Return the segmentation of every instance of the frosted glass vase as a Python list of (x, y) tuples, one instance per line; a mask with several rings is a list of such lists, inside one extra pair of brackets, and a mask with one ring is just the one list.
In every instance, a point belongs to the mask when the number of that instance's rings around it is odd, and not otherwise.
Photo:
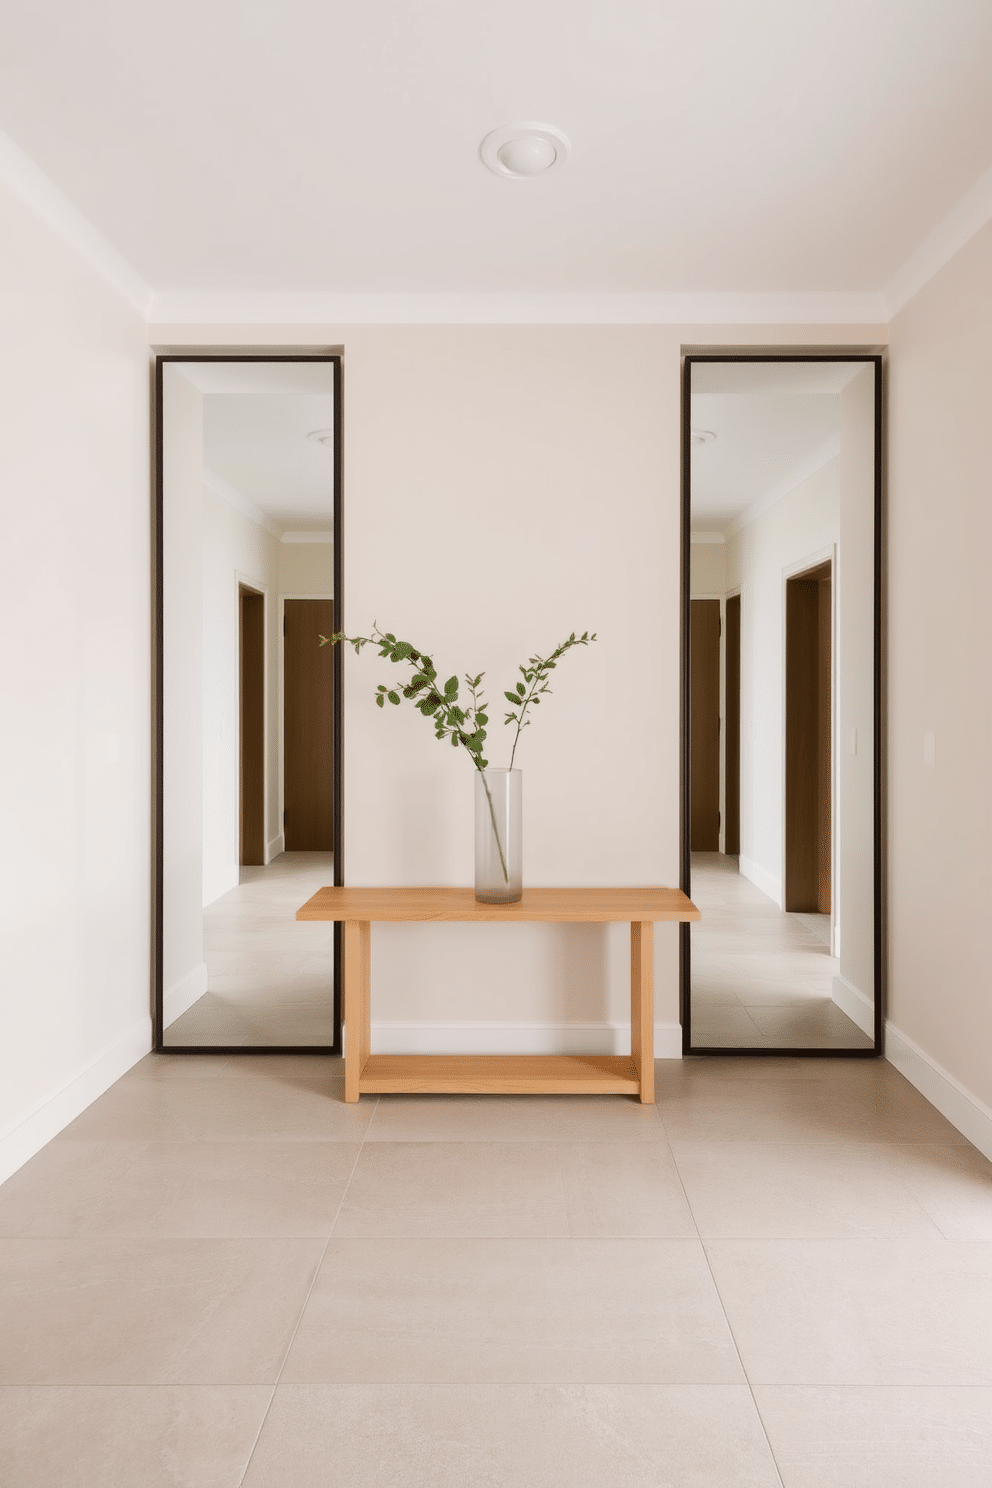
[(491, 768), (475, 773), (475, 897), (478, 902), (497, 904), (517, 902), (522, 896), (522, 774), (520, 769)]

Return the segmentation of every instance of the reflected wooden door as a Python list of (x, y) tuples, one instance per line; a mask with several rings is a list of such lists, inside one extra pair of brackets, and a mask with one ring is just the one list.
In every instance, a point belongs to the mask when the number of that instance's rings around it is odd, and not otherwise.
[(285, 846), (287, 851), (331, 851), (333, 847), (333, 727), (332, 683), (335, 648), (318, 644), (320, 635), (330, 636), (334, 629), (334, 601), (327, 599), (286, 599), (285, 603), (284, 637), (284, 762)]
[(691, 600), (690, 627), (691, 730), (690, 736), (691, 784), (691, 851), (719, 851), (720, 657), (720, 601), (712, 600)]
[(263, 594), (239, 584), (239, 862), (243, 865), (263, 865), (265, 861), (264, 744), (265, 602)]

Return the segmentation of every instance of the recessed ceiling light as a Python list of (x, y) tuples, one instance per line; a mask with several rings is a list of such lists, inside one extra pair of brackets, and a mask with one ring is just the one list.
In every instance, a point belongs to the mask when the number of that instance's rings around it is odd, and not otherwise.
[(512, 179), (530, 179), (547, 174), (563, 165), (567, 159), (570, 151), (570, 144), (566, 136), (556, 128), (541, 124), (522, 123), (493, 130), (484, 139), (480, 147), (480, 155), (487, 167), (499, 176)]
[(326, 447), (333, 447), (334, 433), (333, 429), (318, 429), (308, 433), (307, 439)]
[(692, 445), (697, 446), (713, 442), (717, 437), (716, 433), (710, 430), (698, 428), (692, 428), (690, 436)]

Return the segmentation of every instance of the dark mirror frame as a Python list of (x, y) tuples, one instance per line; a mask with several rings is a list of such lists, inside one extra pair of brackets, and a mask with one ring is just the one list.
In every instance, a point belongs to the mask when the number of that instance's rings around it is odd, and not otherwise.
[[(333, 1043), (320, 1045), (165, 1045), (163, 1024), (164, 776), (164, 696), (163, 687), (164, 631), (163, 620), (164, 582), (163, 555), (164, 490), (163, 372), (166, 363), (288, 363), (319, 362), (333, 364), (334, 454), (332, 529), (335, 623), (339, 630), (344, 630), (343, 497), (343, 369), (341, 352), (260, 350), (249, 352), (215, 349), (172, 352), (156, 355), (154, 375), (154, 516), (153, 520), (154, 602), (153, 831), (154, 873), (153, 925), (153, 1001), (154, 1051), (159, 1053), (213, 1055), (340, 1055), (342, 1051), (342, 966), (341, 925), (335, 922), (333, 944)], [(343, 669), (337, 657), (332, 676), (333, 717), (333, 884), (344, 885)]]
[(681, 449), (682, 465), (681, 547), (680, 804), (681, 862), (680, 886), (691, 899), (690, 786), (690, 678), (689, 665), (691, 489), (691, 367), (697, 363), (760, 363), (861, 362), (875, 366), (874, 410), (873, 695), (873, 827), (874, 1040), (872, 1048), (794, 1048), (693, 1046), (691, 1018), (691, 955), (690, 924), (680, 925), (680, 994), (684, 1055), (861, 1058), (874, 1058), (883, 1054), (883, 689), (882, 685), (883, 539), (883, 393), (884, 361), (882, 353), (860, 349), (833, 349), (821, 351), (755, 350), (683, 352)]

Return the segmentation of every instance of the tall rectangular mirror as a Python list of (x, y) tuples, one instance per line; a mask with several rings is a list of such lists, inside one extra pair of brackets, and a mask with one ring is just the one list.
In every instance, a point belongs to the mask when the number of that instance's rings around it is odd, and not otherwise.
[(684, 362), (683, 747), (683, 885), (703, 912), (700, 924), (683, 927), (683, 1025), (685, 1052), (875, 1054), (881, 1051), (880, 958), (880, 632), (881, 358), (871, 355), (741, 355), (687, 355)]
[(295, 910), (322, 885), (341, 882), (340, 691), (335, 649), (318, 643), (335, 629), (340, 596), (340, 369), (338, 357), (167, 356), (158, 358), (158, 777), (159, 827), (156, 1043), (161, 1050), (197, 1052), (338, 1050), (340, 1027), (335, 970), (335, 926), (296, 923)]

